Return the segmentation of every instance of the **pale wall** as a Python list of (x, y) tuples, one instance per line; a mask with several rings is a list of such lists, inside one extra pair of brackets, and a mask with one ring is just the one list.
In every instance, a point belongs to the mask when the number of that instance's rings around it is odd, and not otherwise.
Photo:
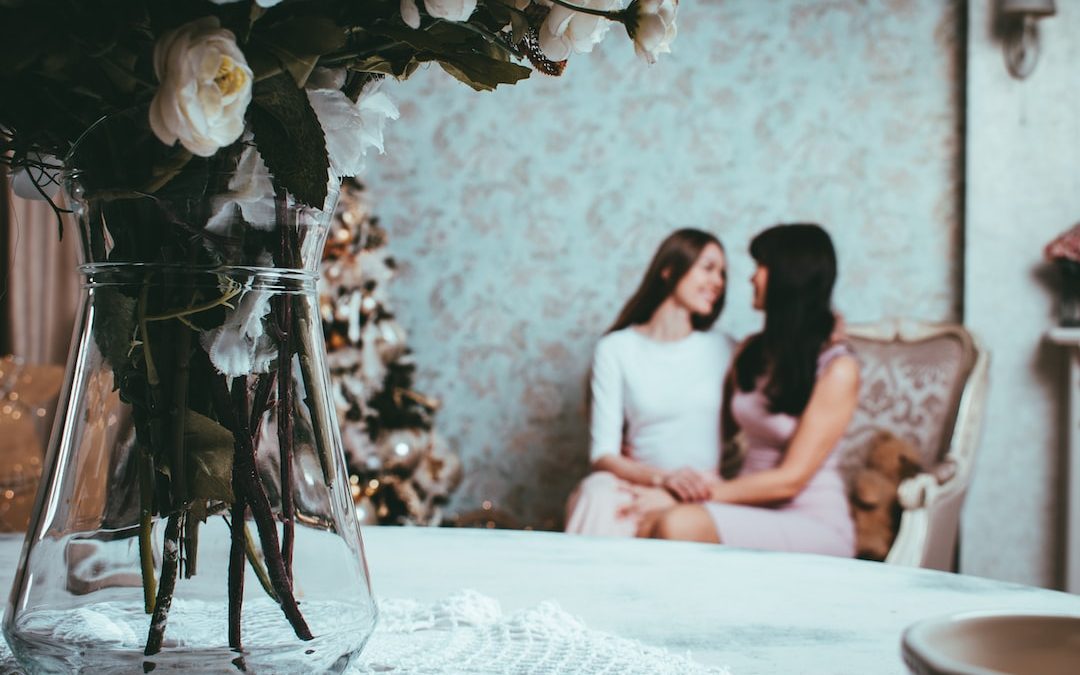
[(586, 443), (580, 401), (592, 347), (631, 291), (658, 241), (674, 227), (697, 224), (717, 231), (731, 252), (731, 291), (721, 327), (739, 336), (755, 328), (757, 320), (749, 308), (747, 241), (755, 232), (780, 220), (811, 219), (825, 224), (835, 236), (842, 264), (838, 304), (851, 321), (896, 314), (939, 320), (957, 317), (959, 241), (957, 60), (961, 49), (955, 4), (938, 0), (783, 0), (719, 0), (681, 3), (676, 51), (650, 68), (636, 58), (623, 30), (614, 28), (596, 53), (573, 57), (564, 78), (535, 78), (490, 94), (476, 94), (435, 68), (387, 90), (400, 104), (403, 116), (387, 130), (387, 155), (372, 162), (368, 183), (403, 270), (392, 291), (420, 366), (418, 388), (444, 399), (436, 424), (464, 457), (468, 473), (452, 507), (463, 512), (488, 499), (526, 524), (551, 527), (561, 520), (562, 500), (585, 469)]
[(1059, 419), (1066, 393), (1066, 362), (1060, 349), (1043, 342), (1043, 333), (1055, 323), (1053, 297), (1041, 256), (1043, 245), (1080, 218), (1080, 2), (1057, 2), (1057, 15), (1042, 22), (1043, 51), (1033, 75), (1021, 82), (1008, 77), (1000, 45), (992, 35), (991, 2), (974, 0), (970, 4), (965, 280), (965, 318), (992, 351), (988, 416), (964, 519), (962, 571), (1003, 579), (1048, 586), (1060, 585), (1064, 492), (1060, 479), (1064, 469)]

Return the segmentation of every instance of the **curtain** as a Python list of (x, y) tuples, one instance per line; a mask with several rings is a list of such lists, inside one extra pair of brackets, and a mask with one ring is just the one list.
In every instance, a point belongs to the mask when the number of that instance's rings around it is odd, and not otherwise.
[(59, 236), (56, 217), (47, 202), (22, 199), (12, 194), (4, 171), (0, 171), (0, 292), (0, 354), (15, 354), (30, 364), (65, 364), (80, 292), (80, 278), (75, 268), (78, 263), (78, 238), (71, 222), (65, 222), (65, 232), (62, 241)]

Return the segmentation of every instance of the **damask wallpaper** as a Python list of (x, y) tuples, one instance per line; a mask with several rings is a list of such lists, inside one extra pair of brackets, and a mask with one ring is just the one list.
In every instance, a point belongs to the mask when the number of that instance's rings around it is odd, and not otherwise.
[(443, 399), (436, 425), (465, 460), (466, 476), (450, 510), (467, 511), (487, 500), (525, 526), (560, 527), (564, 499), (586, 470), (586, 439), (582, 405), (584, 380), (593, 347), (634, 287), (656, 245), (674, 227), (697, 226), (712, 230), (726, 243), (730, 259), (728, 306), (718, 326), (738, 338), (758, 327), (750, 305), (748, 241), (758, 230), (780, 221), (809, 220), (824, 224), (834, 235), (842, 265), (836, 303), (850, 322), (894, 315), (942, 321), (959, 317), (960, 123), (958, 65), (963, 47), (959, 4), (940, 0), (699, 0), (681, 2), (675, 51), (651, 67), (636, 58), (627, 40), (613, 34), (590, 55), (574, 56), (563, 78), (543, 78), (478, 96), (439, 70), (420, 71), (407, 86), (385, 86), (403, 113), (386, 131), (386, 154), (371, 161), (367, 180), (401, 271), (391, 291), (419, 365), (419, 388)]

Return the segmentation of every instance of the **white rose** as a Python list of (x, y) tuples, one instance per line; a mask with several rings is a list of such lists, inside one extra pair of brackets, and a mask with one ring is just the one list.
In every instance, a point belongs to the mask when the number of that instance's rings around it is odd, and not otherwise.
[[(611, 25), (610, 19), (575, 11), (556, 4), (551, 9), (539, 30), (539, 45), (546, 56), (553, 61), (564, 61), (571, 52), (580, 53), (590, 53), (594, 46), (603, 40)], [(623, 0), (585, 0), (580, 6), (603, 11), (610, 11), (618, 8)]]
[[(427, 12), (432, 17), (455, 22), (462, 22), (468, 20), (476, 8), (477, 0), (424, 0), (424, 5)], [(415, 30), (420, 24), (420, 17), (415, 0), (401, 0), (400, 9), (403, 21)]]
[(460, 22), (466, 21), (472, 14), (475, 9), (477, 4), (477, 0), (424, 0), (424, 4), (427, 11), (431, 16), (451, 21)]
[(420, 17), (418, 8), (415, 0), (401, 0), (400, 7), (400, 11), (403, 21), (409, 26), (414, 29), (418, 29), (420, 25)]
[(252, 97), (253, 76), (232, 32), (220, 27), (217, 17), (205, 17), (186, 24), (163, 35), (155, 46), (154, 66), (160, 85), (151, 103), (149, 118), (152, 130), (163, 143), (171, 145), (179, 141), (184, 148), (196, 155), (206, 157), (213, 155), (220, 148), (237, 140), (244, 130), (244, 115)]
[(383, 153), (383, 131), (386, 120), (399, 118), (399, 110), (387, 95), (380, 91), (381, 80), (373, 80), (364, 87), (355, 104), (339, 89), (345, 72), (325, 71), (317, 68), (309, 80), (306, 93), (324, 132), (332, 176), (337, 179), (359, 175), (363, 170), (366, 152), (373, 148)]
[(650, 64), (655, 63), (659, 54), (671, 52), (670, 45), (677, 35), (676, 18), (677, 0), (635, 0), (628, 9), (630, 16), (627, 23), (627, 30), (635, 45), (635, 52), (647, 60)]

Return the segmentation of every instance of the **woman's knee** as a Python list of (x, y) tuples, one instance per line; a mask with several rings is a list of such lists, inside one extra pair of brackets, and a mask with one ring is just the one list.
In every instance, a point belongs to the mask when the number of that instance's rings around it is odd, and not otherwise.
[(581, 482), (578, 488), (578, 492), (580, 496), (610, 493), (617, 492), (620, 479), (613, 473), (605, 471), (598, 471), (590, 474)]
[(618, 492), (619, 479), (611, 472), (594, 472), (584, 478), (567, 500), (567, 511), (571, 512), (580, 507), (584, 507), (595, 502), (606, 502), (615, 499)]
[(712, 542), (719, 541), (711, 518), (703, 507), (696, 505), (679, 505), (671, 508), (658, 516), (653, 522), (650, 535), (652, 538), (672, 540)]

